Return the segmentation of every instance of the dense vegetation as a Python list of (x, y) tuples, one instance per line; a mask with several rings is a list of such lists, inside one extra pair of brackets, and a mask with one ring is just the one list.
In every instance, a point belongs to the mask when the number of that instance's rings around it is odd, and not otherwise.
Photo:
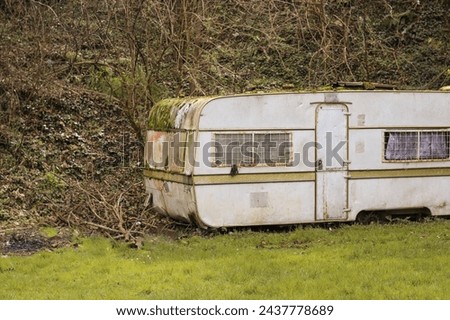
[[(159, 223), (152, 220), (152, 213), (145, 207), (140, 166), (143, 132), (148, 113), (155, 101), (168, 96), (203, 95), (244, 92), (250, 90), (272, 90), (322, 87), (338, 80), (385, 82), (404, 88), (436, 89), (450, 83), (449, 32), (449, 1), (387, 0), (364, 1), (360, 0), (207, 0), (98, 0), (0, 0), (0, 223), (12, 228), (35, 223), (75, 226), (106, 231), (123, 238), (158, 229)], [(114, 220), (109, 230), (85, 219), (95, 215)], [(131, 225), (136, 232), (129, 235)]]

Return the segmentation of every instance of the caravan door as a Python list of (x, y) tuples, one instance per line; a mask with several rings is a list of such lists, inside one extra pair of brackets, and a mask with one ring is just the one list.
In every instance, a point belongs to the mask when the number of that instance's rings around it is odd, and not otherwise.
[(320, 103), (316, 109), (316, 221), (339, 220), (343, 220), (347, 219), (348, 207), (348, 109), (345, 104), (334, 103)]

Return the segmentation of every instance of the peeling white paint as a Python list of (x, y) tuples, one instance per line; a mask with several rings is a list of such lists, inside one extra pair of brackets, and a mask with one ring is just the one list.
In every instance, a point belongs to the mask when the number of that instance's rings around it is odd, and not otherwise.
[(190, 103), (185, 103), (179, 110), (177, 113), (175, 120), (175, 124), (174, 125), (176, 129), (180, 129), (181, 127), (184, 122), (186, 115), (187, 115), (194, 104)]

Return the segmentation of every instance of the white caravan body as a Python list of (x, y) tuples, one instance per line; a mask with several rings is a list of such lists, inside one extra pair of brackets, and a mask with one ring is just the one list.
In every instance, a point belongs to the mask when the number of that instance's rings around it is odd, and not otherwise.
[(162, 100), (152, 109), (146, 138), (145, 163), (145, 183), (151, 205), (174, 218), (194, 222), (203, 227), (221, 227), (353, 221), (362, 213), (410, 212), (416, 210), (424, 210), (434, 216), (450, 215), (450, 92), (400, 91), (331, 91), (327, 92), (259, 94)]

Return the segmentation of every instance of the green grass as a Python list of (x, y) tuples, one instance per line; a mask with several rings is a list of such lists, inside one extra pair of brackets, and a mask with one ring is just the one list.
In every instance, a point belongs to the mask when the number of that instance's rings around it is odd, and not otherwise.
[(423, 223), (403, 223), (388, 225), (346, 226), (333, 230), (309, 227), (281, 233), (243, 231), (211, 237), (193, 237), (177, 241), (161, 238), (148, 238), (142, 250), (129, 249), (125, 244), (102, 238), (84, 238), (79, 247), (60, 249), (54, 252), (43, 252), (27, 257), (12, 256), (0, 258), (0, 299), (450, 299), (450, 220), (439, 220)]

